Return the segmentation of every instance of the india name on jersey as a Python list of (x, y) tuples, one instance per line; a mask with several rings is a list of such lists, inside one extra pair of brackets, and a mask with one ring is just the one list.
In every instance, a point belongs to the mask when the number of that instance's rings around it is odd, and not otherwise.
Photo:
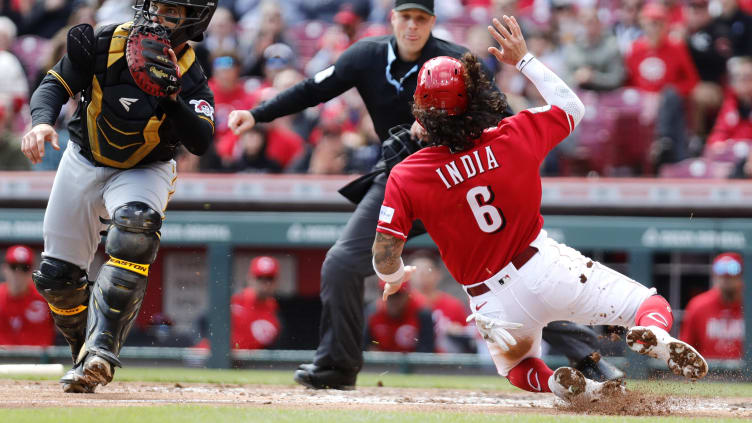
[(415, 153), (394, 168), (390, 173), (376, 231), (405, 239), (415, 219), (420, 219), (438, 246), (441, 255), (453, 277), (462, 284), (472, 284), (486, 280), (506, 265), (536, 237), (544, 223), (540, 213), (541, 183), (539, 168), (546, 154), (573, 130), (573, 119), (555, 105), (527, 110), (501, 121), (498, 126), (485, 130), (472, 149), (453, 153), (446, 147), (429, 147)]

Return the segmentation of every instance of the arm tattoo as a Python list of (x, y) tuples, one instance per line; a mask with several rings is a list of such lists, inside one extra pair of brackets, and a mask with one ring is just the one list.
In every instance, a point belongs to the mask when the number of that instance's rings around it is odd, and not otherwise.
[(400, 258), (405, 242), (403, 240), (393, 236), (377, 232), (373, 246), (372, 251), (377, 269), (382, 273), (387, 274), (393, 273), (399, 268)]

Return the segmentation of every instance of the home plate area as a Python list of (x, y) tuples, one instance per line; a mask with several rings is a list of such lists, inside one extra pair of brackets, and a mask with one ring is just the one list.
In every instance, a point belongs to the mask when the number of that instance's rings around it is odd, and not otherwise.
[(539, 394), (465, 390), (374, 387), (359, 387), (356, 391), (311, 390), (295, 386), (173, 383), (169, 384), (134, 382), (114, 382), (107, 386), (99, 387), (96, 394), (63, 394), (57, 381), (0, 380), (0, 408), (67, 407), (73, 406), (96, 407), (149, 406), (173, 404), (212, 405), (289, 408), (334, 409), (375, 409), (427, 411), (439, 409), (447, 411), (506, 414), (513, 413), (544, 414), (588, 414), (650, 416), (663, 416), (752, 417), (752, 398), (730, 398), (678, 397), (629, 391), (620, 397), (587, 404), (565, 404), (550, 394)]

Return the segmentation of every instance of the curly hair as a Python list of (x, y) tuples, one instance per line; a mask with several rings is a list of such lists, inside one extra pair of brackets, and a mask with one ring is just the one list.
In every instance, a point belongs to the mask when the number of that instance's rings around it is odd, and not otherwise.
[(448, 147), (453, 151), (462, 151), (473, 147), (475, 140), (480, 137), (484, 130), (497, 125), (506, 115), (507, 105), (506, 96), (494, 88), (483, 70), (479, 59), (471, 53), (467, 52), (460, 59), (466, 71), (463, 76), (467, 89), (468, 106), (466, 111), (462, 114), (454, 116), (447, 115), (446, 111), (429, 108), (422, 108), (413, 103), (412, 110), (414, 116), (428, 132), (429, 140), (429, 145), (443, 145)]

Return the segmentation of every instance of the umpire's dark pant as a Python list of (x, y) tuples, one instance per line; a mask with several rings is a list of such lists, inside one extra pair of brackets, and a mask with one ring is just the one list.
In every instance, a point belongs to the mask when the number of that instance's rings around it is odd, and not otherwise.
[[(342, 234), (335, 244), (328, 252), (322, 267), (320, 296), (322, 303), (322, 311), (320, 325), (320, 340), (313, 363), (321, 367), (332, 367), (347, 372), (359, 372), (363, 363), (364, 305), (364, 279), (375, 273), (372, 266), (372, 249), (380, 208), (384, 197), (387, 175), (382, 173), (378, 175), (348, 221)], [(559, 351), (574, 361), (578, 361), (595, 350), (596, 336), (590, 328), (569, 322), (565, 324), (553, 323), (543, 330), (543, 338)], [(416, 236), (425, 232), (423, 225), (416, 221), (410, 236)]]
[(373, 244), (380, 208), (384, 197), (387, 174), (380, 174), (375, 178), (374, 182), (354, 211), (337, 242), (328, 252), (322, 267), (320, 296), (322, 303), (322, 310), (320, 326), (320, 342), (313, 362), (318, 366), (337, 368), (347, 372), (359, 372), (363, 363), (362, 348), (364, 329), (364, 278), (374, 274), (371, 249)]

